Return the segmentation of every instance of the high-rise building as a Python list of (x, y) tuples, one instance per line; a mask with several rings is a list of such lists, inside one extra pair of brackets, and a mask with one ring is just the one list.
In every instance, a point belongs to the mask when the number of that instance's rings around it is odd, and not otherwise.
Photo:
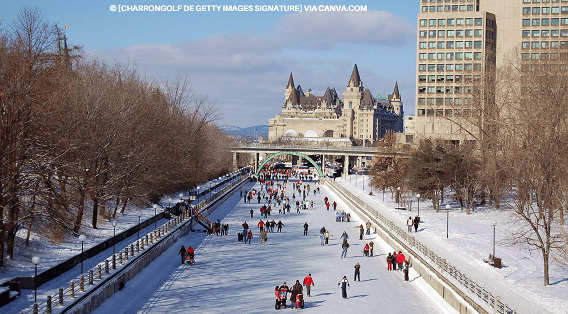
[(549, 58), (562, 48), (568, 48), (568, 0), (418, 0), (420, 4), (420, 13), (418, 14), (416, 107), (415, 116), (408, 117), (405, 125), (407, 143), (424, 138), (441, 138), (456, 142), (475, 140), (471, 134), (473, 126), (454, 122), (471, 114), (476, 106), (472, 106), (472, 101), (479, 101), (479, 95), (475, 95), (476, 91), (483, 88), (483, 84), (488, 84), (487, 75), (495, 75), (495, 69), (503, 65), (510, 56), (521, 51), (523, 60), (531, 60)]

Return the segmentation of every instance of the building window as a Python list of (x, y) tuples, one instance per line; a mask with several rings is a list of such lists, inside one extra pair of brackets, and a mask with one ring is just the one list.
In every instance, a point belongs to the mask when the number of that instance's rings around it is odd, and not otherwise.
[(419, 109), (418, 112), (418, 116), (423, 116), (425, 115), (426, 109)]
[(455, 25), (455, 21), (452, 17), (452, 19), (447, 19), (447, 25), (449, 26), (453, 26)]
[(453, 59), (454, 55), (454, 53), (446, 53), (446, 59), (451, 60)]
[(447, 75), (446, 77), (446, 81), (449, 83), (453, 83), (454, 80), (453, 75)]
[(559, 18), (552, 18), (551, 21), (551, 25), (554, 26), (558, 26), (559, 24)]
[(465, 59), (467, 60), (471, 60), (473, 56), (472, 52), (466, 52), (465, 55)]
[(427, 26), (427, 20), (425, 19), (421, 19), (420, 22), (420, 26)]
[(445, 19), (439, 19), (438, 21), (438, 25), (440, 26), (444, 26), (446, 21)]
[(459, 18), (457, 19), (456, 20), (456, 24), (459, 25), (464, 25), (464, 20), (463, 18)]
[(447, 33), (447, 37), (454, 37), (455, 35), (455, 30), (448, 30)]
[(523, 26), (530, 26), (530, 19), (523, 19), (522, 22), (523, 22)]
[(540, 42), (536, 41), (534, 41), (533, 43), (532, 41), (531, 48), (536, 49), (540, 48)]
[(349, 105), (350, 110), (352, 107), (352, 103), (350, 100)]
[(428, 82), (433, 82), (431, 83), (435, 82), (435, 75), (428, 75)]
[(430, 32), (429, 30), (429, 37), (434, 38), (436, 37), (436, 32), (435, 30), (431, 30)]
[(550, 14), (550, 7), (543, 7), (542, 10), (542, 14)]
[(483, 19), (481, 18), (475, 18), (475, 25), (483, 25)]
[(443, 75), (438, 75), (436, 81), (439, 83), (443, 83), (444, 81), (445, 76)]
[(436, 69), (436, 65), (434, 64), (429, 64), (428, 67), (428, 71), (435, 71)]
[(523, 38), (530, 37), (530, 31), (526, 30), (525, 30), (523, 31), (522, 32), (522, 36)]
[(472, 64), (464, 64), (464, 71), (471, 71), (473, 69)]
[(434, 53), (429, 53), (428, 55), (428, 59), (430, 60), (434, 60), (436, 59), (435, 55), (437, 54)]
[(444, 60), (445, 54), (443, 53), (438, 53), (437, 58), (439, 60)]
[(533, 15), (538, 14), (540, 14), (540, 7), (533, 7), (532, 9), (532, 13)]
[(560, 7), (552, 7), (551, 10), (552, 14), (559, 14), (560, 12)]
[(452, 94), (453, 92), (453, 87), (449, 86), (447, 86), (446, 89), (446, 94)]
[(425, 60), (426, 59), (426, 55), (428, 54), (425, 53), (420, 53), (419, 56), (420, 61), (421, 60)]
[(420, 37), (424, 38), (427, 37), (427, 31), (420, 31)]
[(462, 60), (463, 58), (463, 52), (457, 52), (455, 55), (455, 59), (458, 60)]
[(447, 64), (446, 67), (446, 71), (453, 71), (454, 69), (454, 65), (452, 64)]
[(429, 25), (432, 26), (436, 26), (436, 20), (434, 19), (430, 19), (429, 21)]
[(482, 53), (480, 52), (475, 52), (474, 55), (474, 59), (478, 60), (482, 58)]
[(528, 15), (531, 13), (531, 8), (524, 7), (523, 10), (523, 14)]
[(427, 47), (427, 43), (425, 42), (420, 42), (419, 45), (420, 49), (426, 49)]
[(434, 94), (435, 92), (435, 87), (431, 86), (427, 88), (428, 93), (430, 94)]
[(532, 21), (532, 25), (535, 26), (540, 26), (540, 19), (533, 19)]
[(540, 37), (540, 31), (538, 30), (533, 30), (532, 33), (532, 37)]
[(419, 82), (422, 83), (426, 82), (426, 75), (419, 75)]
[(477, 37), (481, 37), (483, 35), (483, 31), (481, 29), (477, 29), (473, 32), (475, 32), (475, 36)]
[(444, 69), (445, 65), (443, 64), (438, 64), (437, 67), (437, 71), (444, 71)]
[(432, 41), (428, 43), (428, 48), (434, 49), (435, 47), (436, 49), (436, 42)]
[(427, 69), (427, 65), (425, 64), (419, 64), (419, 71), (426, 71)]
[(419, 86), (418, 89), (418, 93), (425, 93), (426, 91), (426, 87), (422, 86)]
[(465, 36), (468, 37), (472, 37), (473, 35), (473, 30), (465, 30)]
[(456, 32), (456, 36), (461, 37), (463, 37), (464, 33), (464, 31), (462, 30), (457, 30)]
[(441, 38), (445, 37), (445, 31), (443, 30), (439, 30), (438, 33), (438, 37), (443, 37)]
[(463, 64), (455, 64), (455, 67), (456, 71), (462, 71), (463, 69)]
[(475, 41), (474, 43), (474, 47), (477, 48), (482, 48), (482, 41)]
[(473, 25), (473, 18), (466, 18), (465, 20), (465, 24), (468, 25)]
[(542, 19), (542, 25), (545, 26), (549, 26), (550, 24), (550, 19), (546, 18), (544, 19)]
[(427, 104), (430, 105), (434, 105), (435, 100), (433, 99), (435, 98), (428, 98), (427, 100)]
[(472, 48), (473, 46), (473, 42), (471, 41), (465, 41), (465, 48)]
[(425, 98), (418, 98), (418, 104), (421, 105), (425, 105), (425, 101), (426, 102)]

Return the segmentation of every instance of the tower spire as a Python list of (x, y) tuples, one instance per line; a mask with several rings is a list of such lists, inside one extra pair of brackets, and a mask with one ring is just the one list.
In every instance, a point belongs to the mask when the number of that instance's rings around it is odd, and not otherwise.
[(401, 99), (398, 86), (398, 85), (396, 80), (395, 85), (394, 91), (392, 97), (396, 99)]
[[(353, 69), (352, 74), (349, 81), (348, 86), (359, 87), (361, 87), (362, 84), (358, 70), (357, 65), (355, 64)], [(350, 83), (353, 82), (353, 85)]]
[(287, 88), (295, 88), (292, 72), (291, 71), (288, 83), (286, 87)]

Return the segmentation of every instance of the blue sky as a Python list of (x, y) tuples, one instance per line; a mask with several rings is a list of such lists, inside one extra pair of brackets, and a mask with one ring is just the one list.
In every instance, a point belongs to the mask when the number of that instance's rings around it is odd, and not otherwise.
[[(221, 119), (216, 123), (243, 127), (263, 124), (280, 112), (289, 75), (292, 71), (295, 82), (305, 90), (311, 89), (317, 95), (322, 95), (327, 87), (335, 87), (339, 94), (345, 90), (353, 65), (357, 63), (363, 83), (374, 95), (391, 93), (397, 80), (403, 99), (406, 115), (414, 114), (416, 34), (416, 19), (419, 9), (419, 0), (389, 0), (348, 2), (328, 0), (322, 1), (304, 1), (293, 4), (302, 5), (302, 12), (241, 12), (211, 11), (207, 12), (185, 11), (183, 6), (212, 5), (252, 5), (280, 5), (284, 2), (256, 1), (239, 2), (233, 1), (187, 2), (174, 0), (58, 1), (12, 1), (0, 0), (0, 18), (5, 28), (24, 6), (37, 7), (49, 22), (70, 26), (65, 30), (70, 45), (81, 45), (88, 56), (105, 60), (110, 63), (134, 64), (150, 79), (160, 81), (188, 77), (195, 93), (205, 95), (218, 106)], [(115, 12), (110, 10), (111, 5), (165, 5), (182, 6), (182, 11), (158, 12)], [(367, 6), (367, 12), (307, 12), (304, 8), (309, 5), (358, 5)]]

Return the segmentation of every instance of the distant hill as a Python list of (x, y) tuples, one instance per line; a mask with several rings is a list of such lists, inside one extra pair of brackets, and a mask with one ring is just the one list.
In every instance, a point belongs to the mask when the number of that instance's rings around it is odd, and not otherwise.
[(252, 139), (255, 135), (255, 128), (256, 132), (258, 138), (266, 139), (268, 136), (268, 125), (260, 125), (243, 128), (235, 126), (227, 125), (218, 127), (223, 131), (228, 134), (240, 139), (247, 139), (251, 138)]

